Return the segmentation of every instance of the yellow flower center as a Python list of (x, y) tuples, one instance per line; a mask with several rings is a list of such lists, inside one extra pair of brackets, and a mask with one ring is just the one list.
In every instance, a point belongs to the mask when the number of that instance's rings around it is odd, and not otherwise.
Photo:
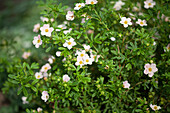
[(68, 41), (68, 45), (71, 45), (73, 43), (69, 42)]
[(80, 61), (79, 64), (83, 64), (83, 61)]
[(37, 43), (40, 43), (41, 40), (37, 40)]
[(144, 24), (141, 20), (140, 24), (143, 25)]
[(89, 62), (89, 59), (86, 59), (86, 62)]
[(124, 24), (127, 24), (129, 22), (125, 21), (124, 20)]
[(150, 73), (152, 70), (152, 68), (147, 69), (149, 70)]
[(97, 56), (93, 56), (94, 60), (96, 57)]
[(125, 85), (123, 85), (123, 88), (125, 88)]
[(82, 5), (78, 5), (79, 9), (81, 6)]
[(45, 32), (48, 32), (50, 30), (46, 29), (45, 28)]
[(49, 68), (46, 67), (43, 69), (47, 70)]
[(91, 1), (91, 4), (94, 4), (94, 1)]
[(37, 78), (40, 78), (40, 75), (38, 75)]
[(82, 57), (85, 55), (83, 54), (79, 55)]
[(150, 6), (153, 4), (149, 3), (147, 4)]
[(154, 108), (156, 111), (158, 107), (156, 106), (154, 106)]
[(170, 50), (170, 47), (166, 48), (169, 50)]

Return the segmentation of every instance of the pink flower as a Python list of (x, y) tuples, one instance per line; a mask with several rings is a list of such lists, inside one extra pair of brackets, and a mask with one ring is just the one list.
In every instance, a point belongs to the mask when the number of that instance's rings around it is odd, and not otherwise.
[(158, 71), (157, 67), (156, 69), (156, 64), (151, 63), (153, 64), (147, 64), (149, 63), (145, 64), (144, 69), (145, 67), (144, 74), (148, 74), (149, 77), (151, 77), (155, 74), (154, 73)]
[(68, 11), (66, 17), (67, 20), (69, 20), (73, 21), (74, 19), (74, 12), (72, 11)]
[(63, 77), (63, 81), (66, 82), (67, 82), (71, 79), (70, 78), (66, 73)]
[(159, 106), (150, 104), (150, 107), (153, 108), (151, 109), (155, 111), (161, 109), (161, 107)]
[(139, 21), (135, 22), (141, 26), (147, 26), (146, 21), (147, 20), (143, 20), (139, 19), (137, 20)]
[(129, 90), (130, 84), (127, 82), (129, 81), (124, 81), (123, 84), (123, 88), (128, 88)]
[(96, 4), (99, 2), (96, 0), (86, 0), (85, 4), (93, 4), (91, 5)]
[(45, 63), (47, 64), (43, 65), (40, 71), (43, 72), (47, 72), (50, 68), (51, 70), (51, 67), (49, 63)]
[(49, 24), (44, 24), (43, 27), (40, 28), (41, 32), (41, 35), (45, 36), (44, 35), (48, 37), (51, 37), (51, 33), (54, 29), (52, 26), (51, 28)]
[(22, 56), (25, 60), (26, 59), (32, 54), (29, 52), (24, 52)]
[(35, 36), (33, 41), (33, 45), (34, 44), (36, 48), (39, 48), (40, 45), (42, 45), (42, 41), (40, 37), (40, 35), (36, 36)]
[(39, 24), (35, 24), (34, 27), (33, 32), (38, 32), (40, 28), (40, 24), (38, 23)]

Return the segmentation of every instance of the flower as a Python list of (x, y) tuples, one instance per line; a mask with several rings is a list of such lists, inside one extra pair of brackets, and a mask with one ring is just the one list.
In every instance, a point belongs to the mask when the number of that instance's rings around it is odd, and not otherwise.
[(77, 3), (74, 8), (74, 10), (78, 10), (86, 5), (83, 3)]
[(145, 3), (144, 8), (148, 9), (149, 8), (153, 8), (155, 6), (153, 5), (157, 5), (155, 4), (157, 3), (152, 0), (146, 0), (145, 2), (144, 0), (144, 5)]
[(47, 72), (50, 68), (51, 70), (51, 65), (50, 67), (49, 63), (45, 63), (47, 64), (43, 65), (40, 71), (43, 72)]
[(39, 48), (40, 45), (42, 45), (42, 41), (40, 35), (36, 36), (35, 36), (33, 41), (33, 45), (34, 44), (36, 48)]
[(146, 21), (147, 20), (143, 20), (139, 19), (137, 20), (139, 21), (135, 22), (141, 26), (147, 26)]
[(44, 110), (42, 108), (38, 107), (37, 110), (37, 112), (42, 112)]
[(63, 76), (63, 80), (64, 82), (68, 82), (70, 79), (70, 77), (66, 74), (64, 75)]
[(48, 60), (51, 65), (55, 60), (55, 57), (53, 56), (51, 56)]
[(68, 11), (66, 16), (66, 20), (70, 20), (73, 21), (74, 19), (74, 12), (72, 11)]
[(166, 48), (167, 49), (163, 51), (167, 52), (166, 51), (168, 52), (170, 49), (170, 43), (169, 43)]
[(89, 34), (95, 33), (94, 32), (94, 30), (89, 29), (87, 32)]
[(130, 18), (122, 17), (120, 23), (124, 25), (123, 26), (126, 28), (129, 26), (127, 25), (132, 25), (131, 19)]
[(117, 40), (113, 37), (109, 38), (112, 40), (110, 41), (114, 41)]
[(79, 56), (77, 57), (84, 58), (86, 55), (89, 56), (87, 55), (85, 50), (81, 50), (83, 51), (77, 51), (77, 53), (75, 53)]
[(70, 40), (66, 40), (66, 41), (63, 45), (63, 46), (68, 48), (70, 50), (74, 45), (75, 47), (76, 43), (73, 38), (70, 38)]
[(23, 96), (22, 98), (23, 104), (28, 104), (30, 102), (26, 101), (27, 99), (28, 98)]
[(146, 65), (145, 63), (144, 69), (145, 67), (144, 74), (148, 74), (149, 77), (151, 77), (155, 74), (154, 73), (158, 71), (157, 67), (156, 69), (156, 64), (152, 63), (152, 64), (147, 63)]
[(82, 18), (82, 19), (81, 23), (85, 23), (85, 18)]
[(49, 24), (44, 24), (43, 27), (40, 28), (41, 32), (41, 35), (44, 35), (48, 37), (51, 37), (51, 33), (54, 29), (52, 26), (51, 28)]
[(56, 31), (60, 31), (64, 29), (67, 29), (67, 26), (65, 24), (62, 24), (57, 26), (59, 29), (56, 29)]
[(129, 81), (124, 81), (123, 84), (123, 88), (128, 88), (129, 90), (130, 84), (127, 82)]
[(94, 60), (87, 55), (88, 56), (84, 57), (84, 64), (87, 64), (92, 65), (92, 61)]
[(24, 52), (22, 56), (25, 60), (26, 59), (32, 54), (29, 52)]
[(49, 20), (49, 19), (45, 17), (40, 17), (40, 18), (44, 23), (45, 21), (48, 22)]
[(79, 64), (81, 69), (84, 64), (84, 62), (82, 58), (81, 57), (77, 57), (77, 62), (75, 64), (77, 67)]
[(71, 32), (72, 30), (72, 28), (68, 28), (70, 29), (68, 30), (63, 31), (64, 34), (67, 34)]
[(91, 5), (96, 4), (99, 2), (96, 0), (86, 0), (85, 4), (93, 4)]
[(113, 8), (116, 10), (120, 10), (123, 5), (125, 5), (125, 3), (120, 0), (116, 2)]
[(91, 54), (90, 56), (92, 60), (92, 63), (94, 61), (98, 62), (98, 57), (99, 59), (100, 55), (95, 55)]
[(42, 94), (41, 99), (44, 100), (45, 103), (49, 98), (49, 95), (47, 91), (43, 91)]
[(87, 45), (83, 44), (83, 46), (86, 52), (90, 50), (90, 45)]
[(43, 76), (41, 72), (36, 72), (35, 75), (36, 79), (40, 79), (44, 77)]
[(150, 104), (150, 107), (153, 108), (151, 109), (155, 111), (161, 109), (161, 107), (159, 106)]
[(50, 21), (53, 22), (54, 22), (54, 18), (51, 18)]
[(34, 25), (33, 33), (34, 32), (38, 32), (40, 28), (40, 24), (38, 23)]
[(56, 54), (56, 56), (59, 56), (57, 57), (61, 56), (61, 52), (59, 51), (57, 51)]

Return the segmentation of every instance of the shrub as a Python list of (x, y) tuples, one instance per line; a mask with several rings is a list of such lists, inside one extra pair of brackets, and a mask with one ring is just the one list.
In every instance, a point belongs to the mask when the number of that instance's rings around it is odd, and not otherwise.
[[(39, 63), (27, 64), (28, 55), (26, 55), (25, 60), (21, 63), (14, 65), (15, 71), (8, 75), (9, 79), (5, 84), (4, 92), (9, 89), (8, 84), (15, 84), (11, 87), (19, 87), (18, 94), (23, 93), (27, 98), (24, 102), (35, 105), (32, 109), (27, 109), (26, 112), (35, 112), (36, 107), (40, 107), (37, 112), (42, 108), (44, 112), (80, 112), (84, 113), (88, 112), (95, 113), (127, 112), (131, 113), (138, 112), (166, 112), (170, 111), (168, 107), (169, 103), (169, 87), (168, 83), (169, 79), (169, 66), (170, 62), (169, 57), (169, 46), (167, 46), (169, 42), (169, 28), (167, 24), (169, 23), (168, 16), (168, 6), (167, 1), (151, 0), (144, 1), (130, 0), (115, 1), (105, 0), (85, 0), (87, 1), (80, 0), (81, 5), (76, 3), (74, 9), (69, 8), (56, 3), (55, 0), (48, 0), (45, 2), (39, 0), (39, 5), (45, 7), (41, 14), (43, 14), (42, 20), (40, 26), (36, 24), (34, 31), (38, 33), (33, 40), (33, 44), (37, 48), (41, 47), (45, 49), (48, 55), (53, 55), (46, 59), (39, 59)], [(66, 107), (66, 111), (62, 110)]]

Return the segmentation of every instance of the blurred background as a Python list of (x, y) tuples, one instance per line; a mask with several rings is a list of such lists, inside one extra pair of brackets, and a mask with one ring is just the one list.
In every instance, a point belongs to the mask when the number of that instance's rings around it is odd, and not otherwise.
[[(32, 54), (39, 57), (35, 57), (32, 59), (33, 61), (29, 61), (27, 62), (32, 62), (39, 58), (45, 55), (45, 53), (43, 49), (36, 49), (32, 44), (33, 37), (37, 35), (37, 34), (33, 32), (33, 28), (35, 24), (40, 23), (40, 16), (44, 15), (40, 15), (40, 11), (44, 8), (38, 6), (36, 2), (39, 0), (0, 0), (0, 113), (20, 113), (25, 112), (25, 108), (32, 107), (32, 106), (25, 105), (23, 104), (21, 99), (22, 95), (18, 96), (17, 93), (17, 89), (10, 89), (6, 94), (2, 94), (2, 91), (3, 85), (7, 79), (8, 75), (13, 67), (10, 67), (16, 63), (21, 62), (22, 58), (22, 54), (26, 51), (31, 51), (31, 55)], [(58, 3), (63, 3), (63, 5), (68, 5), (72, 7), (77, 0), (65, 0), (67, 1), (62, 0), (58, 0)]]

